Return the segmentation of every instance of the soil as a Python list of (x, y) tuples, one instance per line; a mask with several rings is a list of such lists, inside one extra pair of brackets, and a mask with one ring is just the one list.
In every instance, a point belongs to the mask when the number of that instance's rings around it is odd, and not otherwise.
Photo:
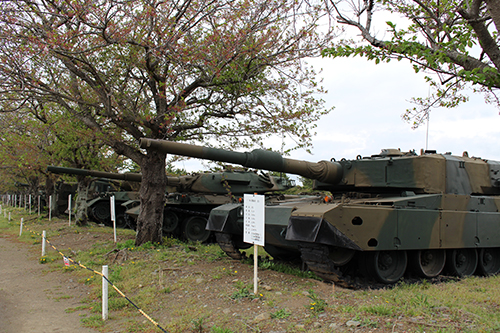
[(10, 237), (6, 235), (0, 235), (0, 332), (5, 333), (50, 333), (54, 332), (67, 333), (89, 333), (97, 331), (81, 327), (79, 312), (66, 313), (66, 309), (81, 305), (80, 300), (87, 292), (86, 287), (73, 281), (70, 276), (49, 271), (46, 266), (38, 264), (38, 259), (36, 255), (28, 250), (25, 245), (15, 241), (15, 237)]
[[(174, 251), (177, 259), (158, 262), (147, 281), (137, 281), (137, 286), (128, 297), (133, 300), (140, 298), (142, 288), (150, 288), (157, 291), (155, 305), (144, 309), (167, 332), (213, 332), (213, 327), (225, 328), (235, 332), (413, 332), (418, 330), (423, 318), (407, 318), (367, 317), (350, 322), (354, 315), (336, 311), (314, 312), (312, 295), (316, 295), (320, 301), (325, 301), (330, 307), (347, 308), (358, 304), (356, 292), (312, 279), (302, 278), (265, 269), (259, 271), (259, 297), (232, 297), (244, 286), (252, 285), (254, 266), (225, 257), (202, 261), (192, 259), (187, 252), (198, 250), (195, 246), (173, 246), (166, 251)], [(76, 282), (78, 278), (60, 271), (49, 271), (45, 266), (38, 263), (40, 246), (19, 243), (16, 236), (0, 235), (0, 307), (0, 331), (4, 333), (17, 332), (98, 332), (81, 326), (80, 318), (90, 315), (88, 309), (69, 313), (67, 309), (75, 309), (89, 293), (88, 286)], [(76, 233), (65, 227), (67, 221), (57, 221), (50, 224), (60, 232), (50, 242), (58, 248), (71, 249), (72, 254), (87, 248), (100, 239), (112, 237), (112, 231), (99, 233), (82, 232)], [(122, 315), (109, 314), (111, 319), (99, 328), (99, 332), (161, 332), (132, 306)], [(111, 271), (126, 261), (151, 269), (147, 255), (142, 252), (113, 252), (108, 256)], [(435, 329), (455, 327), (459, 328), (459, 322), (450, 322), (449, 316), (443, 316), (443, 320), (433, 323), (429, 328)], [(134, 238), (133, 234), (118, 236), (119, 242)], [(285, 310), (288, 314), (279, 319), (270, 317)], [(137, 323), (132, 330), (130, 322)]]

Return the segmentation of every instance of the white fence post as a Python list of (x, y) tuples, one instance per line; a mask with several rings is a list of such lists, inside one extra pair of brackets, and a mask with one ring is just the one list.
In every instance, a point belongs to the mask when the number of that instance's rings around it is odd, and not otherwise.
[(46, 232), (47, 231), (43, 230), (42, 235), (42, 257), (46, 255), (45, 249), (46, 241)]
[(102, 319), (107, 321), (108, 317), (108, 283), (106, 279), (107, 277), (108, 279), (108, 266), (103, 264), (102, 268), (102, 272), (103, 276), (102, 281)]
[(71, 209), (72, 209), (71, 205), (71, 201), (72, 197), (71, 194), (69, 194), (68, 199), (68, 203), (69, 219), (69, 226), (71, 226)]
[(19, 237), (20, 236), (22, 235), (23, 223), (23, 218), (21, 218), (20, 229)]

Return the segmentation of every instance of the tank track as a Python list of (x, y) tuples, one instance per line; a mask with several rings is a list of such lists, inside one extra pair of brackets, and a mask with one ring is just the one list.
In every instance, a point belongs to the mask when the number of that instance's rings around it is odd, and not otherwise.
[(222, 233), (217, 232), (216, 234), (215, 232), (216, 240), (217, 242), (220, 247), (227, 255), (233, 259), (238, 260), (244, 259), (245, 255), (241, 253), (235, 245), (232, 239), (230, 234)]
[(315, 244), (308, 244), (301, 243), (299, 247), (302, 261), (307, 265), (308, 269), (327, 282), (330, 282), (341, 287), (352, 289), (359, 289), (363, 287), (358, 281), (350, 276), (346, 275), (340, 270), (335, 267), (332, 261), (329, 257), (329, 250), (327, 246)]

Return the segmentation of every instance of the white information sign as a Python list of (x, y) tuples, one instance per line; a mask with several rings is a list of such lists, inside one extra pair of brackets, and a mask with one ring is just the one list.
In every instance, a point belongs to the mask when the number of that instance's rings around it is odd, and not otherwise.
[(264, 195), (244, 194), (244, 235), (243, 239), (245, 243), (249, 243), (261, 246), (264, 246), (265, 222), (264, 224), (265, 216), (265, 199)]

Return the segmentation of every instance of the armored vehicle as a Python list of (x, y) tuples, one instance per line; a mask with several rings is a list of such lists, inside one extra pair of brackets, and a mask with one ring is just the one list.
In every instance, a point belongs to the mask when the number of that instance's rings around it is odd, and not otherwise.
[[(476, 273), (483, 275), (493, 275), (500, 272), (500, 162), (469, 156), (466, 152), (461, 156), (454, 156), (449, 153), (439, 154), (434, 151), (422, 151), (419, 156), (413, 151), (403, 153), (397, 149), (384, 149), (380, 154), (367, 157), (358, 156), (352, 160), (309, 162), (284, 158), (275, 152), (260, 150), (241, 153), (159, 140), (141, 139), (140, 147), (159, 150), (168, 153), (238, 164), (248, 167), (297, 174), (314, 180), (315, 189), (329, 191), (332, 195), (323, 199), (294, 205), (284, 210), (280, 205), (266, 207), (266, 214), (288, 220), (286, 232), (282, 235), (285, 241), (295, 244), (304, 263), (318, 275), (326, 280), (348, 287), (357, 284), (353, 276), (360, 273), (383, 283), (394, 283), (401, 279), (406, 272), (429, 278), (435, 277), (444, 271), (457, 276), (467, 276)], [(266, 228), (271, 221), (266, 216)], [(280, 243), (271, 238), (271, 242)]]
[[(244, 193), (269, 193), (286, 190), (294, 186), (294, 182), (287, 179), (253, 171), (233, 169), (220, 172), (210, 172), (178, 177), (167, 177), (167, 192), (164, 215), (163, 228), (163, 233), (182, 237), (187, 240), (204, 242), (208, 240), (211, 235), (211, 231), (206, 229), (207, 219), (212, 209), (221, 205), (241, 201)], [(139, 214), (140, 207), (136, 206), (126, 211), (127, 215), (135, 219)], [(281, 195), (268, 195), (268, 200), (279, 200)]]
[[(86, 202), (88, 215), (93, 221), (107, 225), (111, 225), (110, 197), (114, 196), (115, 200), (116, 225), (119, 227), (126, 227), (125, 212), (125, 208), (121, 205), (130, 200), (138, 200), (139, 196), (138, 191), (134, 190), (132, 183), (136, 183), (141, 181), (142, 175), (137, 173), (125, 173), (123, 174), (82, 169), (61, 167), (48, 166), (47, 171), (54, 173), (95, 177), (90, 182), (87, 188), (87, 198)], [(123, 182), (113, 181), (113, 179), (122, 181)], [(66, 202), (66, 208), (68, 207)]]

